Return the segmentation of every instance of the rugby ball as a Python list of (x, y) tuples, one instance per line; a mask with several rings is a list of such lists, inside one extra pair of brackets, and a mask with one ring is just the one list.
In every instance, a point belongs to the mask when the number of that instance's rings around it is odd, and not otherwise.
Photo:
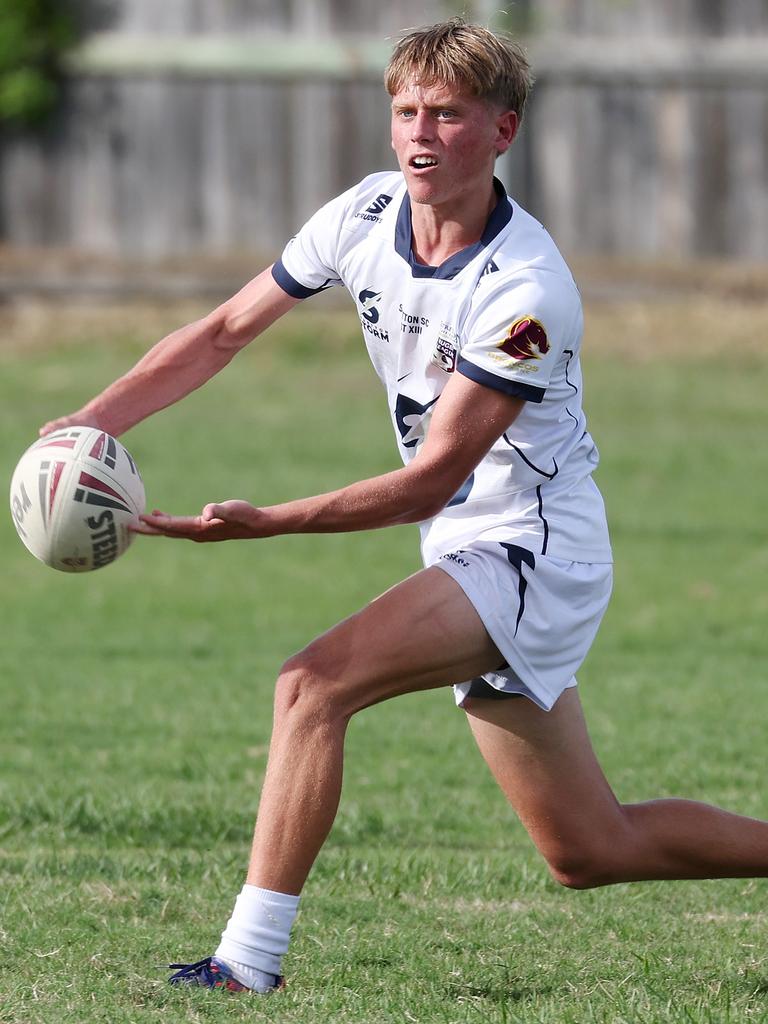
[(134, 535), (128, 528), (145, 509), (145, 493), (141, 477), (133, 458), (118, 440), (97, 428), (72, 426), (52, 433), (36, 441), (22, 456), (13, 474), (10, 491), (11, 515), (20, 538), (29, 551), (45, 565), (64, 572), (87, 572), (109, 565), (130, 546)]

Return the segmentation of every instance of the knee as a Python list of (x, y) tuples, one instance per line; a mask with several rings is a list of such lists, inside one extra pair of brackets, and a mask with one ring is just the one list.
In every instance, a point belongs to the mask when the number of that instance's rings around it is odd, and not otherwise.
[(547, 865), (553, 879), (559, 884), (569, 889), (582, 890), (593, 888), (608, 884), (612, 881), (610, 868), (604, 857), (596, 851), (572, 849), (547, 857)]
[(334, 717), (342, 711), (340, 693), (334, 668), (318, 649), (311, 645), (287, 660), (280, 670), (275, 689), (275, 717), (280, 718), (289, 714), (295, 717), (309, 717), (320, 719), (330, 716)]
[(630, 831), (622, 818), (613, 828), (597, 831), (589, 836), (579, 835), (566, 838), (561, 837), (543, 850), (551, 876), (561, 885), (570, 889), (582, 890), (594, 888), (625, 880), (627, 863), (631, 858), (631, 851), (627, 848), (631, 841)]

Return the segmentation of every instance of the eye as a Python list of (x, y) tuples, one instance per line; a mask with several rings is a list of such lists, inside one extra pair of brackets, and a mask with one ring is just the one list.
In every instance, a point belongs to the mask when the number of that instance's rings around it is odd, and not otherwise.
[(453, 119), (456, 115), (456, 111), (448, 109), (444, 109), (437, 111), (436, 116), (440, 120), (449, 120)]

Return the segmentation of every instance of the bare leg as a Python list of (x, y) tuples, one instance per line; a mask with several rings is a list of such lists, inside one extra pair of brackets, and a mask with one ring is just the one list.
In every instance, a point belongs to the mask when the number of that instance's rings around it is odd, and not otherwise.
[[(356, 711), (399, 694), (446, 685), (492, 671), (501, 658), (462, 589), (443, 571), (431, 567), (406, 580), (321, 637), (285, 665), (276, 686), (274, 727), (267, 770), (255, 831), (248, 880), (253, 886), (298, 895), (334, 820), (341, 792), (344, 736), (349, 719)], [(467, 708), (468, 720), (486, 762), (560, 883), (577, 888), (641, 879), (767, 876), (768, 872), (768, 824), (687, 800), (661, 800), (622, 806), (614, 796), (593, 754), (576, 690), (568, 690), (548, 714), (523, 698), (509, 701), (475, 701)]]
[(593, 753), (576, 689), (566, 691), (548, 714), (524, 698), (505, 701), (475, 700), (467, 705), (468, 721), (486, 762), (558, 881), (576, 888), (647, 879), (678, 879), (768, 876), (768, 823), (733, 814), (708, 805), (686, 800), (666, 799), (622, 806), (615, 798)]
[(497, 667), (501, 658), (472, 606), (457, 583), (439, 569), (431, 568), (418, 573), (384, 594), (366, 608), (333, 628), (286, 664), (277, 682), (273, 733), (253, 843), (248, 883), (287, 894), (298, 894), (334, 820), (341, 792), (344, 736), (349, 719), (354, 712), (398, 694), (436, 687), (470, 678)]

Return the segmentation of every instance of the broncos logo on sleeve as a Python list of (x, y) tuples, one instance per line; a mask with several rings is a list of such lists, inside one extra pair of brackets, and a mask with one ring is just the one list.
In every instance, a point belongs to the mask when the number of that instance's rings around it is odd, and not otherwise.
[(537, 320), (529, 315), (514, 321), (504, 339), (497, 347), (514, 360), (522, 361), (532, 359), (539, 359), (551, 349), (544, 326)]

